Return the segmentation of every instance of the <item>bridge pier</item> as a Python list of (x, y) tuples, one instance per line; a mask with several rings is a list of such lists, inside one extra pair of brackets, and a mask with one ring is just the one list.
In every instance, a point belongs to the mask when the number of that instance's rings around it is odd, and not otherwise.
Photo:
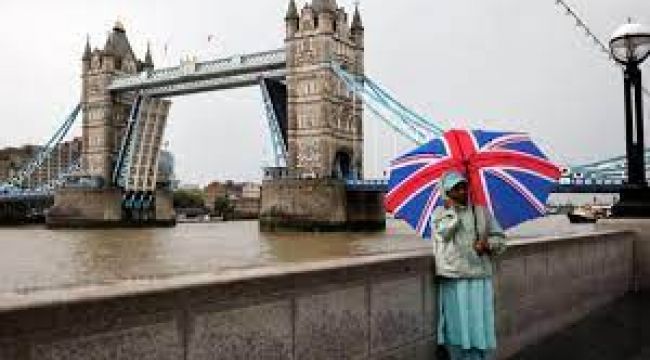
[(63, 188), (56, 192), (53, 207), (47, 212), (46, 223), (49, 228), (78, 228), (140, 226), (174, 226), (176, 222), (176, 217), (174, 212), (171, 192), (160, 190), (156, 192), (156, 199), (148, 219), (133, 219), (128, 217), (123, 205), (123, 195), (122, 190), (115, 188)]
[(383, 208), (383, 193), (370, 191), (355, 191), (347, 190), (344, 181), (335, 179), (274, 179), (264, 181), (262, 188), (260, 216), (260, 230), (265, 231), (290, 230), (305, 231), (377, 231), (385, 229), (385, 212)]

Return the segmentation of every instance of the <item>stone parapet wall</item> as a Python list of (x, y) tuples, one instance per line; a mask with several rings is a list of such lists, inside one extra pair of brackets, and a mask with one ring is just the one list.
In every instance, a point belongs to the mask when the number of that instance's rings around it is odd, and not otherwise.
[(632, 289), (633, 277), (633, 244), (635, 237), (633, 233), (620, 231), (552, 238), (545, 238), (511, 243), (506, 252), (497, 264), (497, 272), (495, 278), (496, 307), (500, 358), (504, 358), (575, 322), (597, 308), (622, 296)]
[(635, 275), (634, 282), (634, 289), (640, 291), (646, 291), (650, 290), (650, 219), (636, 219), (632, 218), (626, 219), (621, 218), (617, 219), (601, 219), (597, 224), (598, 228), (606, 230), (625, 230), (634, 232), (636, 236), (634, 240), (634, 271)]
[(24, 296), (0, 295), (0, 359), (88, 359), (92, 358), (151, 359), (332, 359), (398, 356), (405, 359), (430, 358), (427, 353), (433, 342), (435, 304), (431, 271), (432, 261), (428, 250), (409, 253), (373, 256), (355, 259), (344, 259), (266, 269), (246, 270), (216, 275), (200, 275), (166, 280), (133, 282), (93, 288), (68, 290)]
[[(167, 279), (126, 281), (122, 283), (21, 294), (0, 294), (0, 359), (78, 359), (101, 358), (142, 359), (428, 359), (434, 358), (437, 303), (429, 244), (423, 243), (423, 249), (400, 253), (362, 256), (333, 260), (175, 277)], [(499, 358), (504, 358), (583, 317), (589, 312), (629, 291), (632, 282), (633, 234), (626, 232), (609, 232), (589, 235), (513, 242), (498, 264), (495, 278)]]

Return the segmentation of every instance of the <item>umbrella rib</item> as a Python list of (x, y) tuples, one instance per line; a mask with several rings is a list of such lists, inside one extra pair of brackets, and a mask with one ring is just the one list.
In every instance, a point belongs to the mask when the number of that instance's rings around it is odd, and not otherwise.
[(439, 181), (438, 179), (434, 179), (427, 183), (423, 186), (421, 186), (418, 190), (413, 192), (403, 201), (397, 206), (395, 208), (392, 212), (392, 213), (397, 214), (401, 211), (402, 208), (420, 194), (425, 191), (428, 187), (433, 185), (437, 187), (435, 184)]
[(556, 183), (557, 181), (556, 179), (530, 169), (521, 167), (513, 166), (485, 166), (480, 169), (493, 170), (491, 169), (504, 170), (508, 170), (525, 173), (533, 176), (540, 177), (549, 182)]
[(425, 166), (419, 169), (405, 179), (397, 186), (396, 186), (387, 193), (385, 203), (388, 210), (392, 209), (396, 207), (395, 203), (399, 203), (401, 199), (405, 197), (403, 193), (407, 191), (407, 188), (416, 186), (418, 182), (423, 182), (422, 178), (426, 178), (430, 177), (436, 179), (443, 173), (455, 166), (455, 161), (448, 159), (437, 163)]
[(524, 142), (532, 142), (529, 136), (523, 133), (518, 134), (514, 134), (505, 136), (498, 137), (490, 141), (481, 147), (482, 150), (491, 150), (505, 145)]
[(399, 169), (408, 166), (423, 164), (433, 164), (432, 160), (437, 160), (443, 157), (438, 155), (432, 154), (419, 154), (421, 155), (416, 155), (404, 157), (396, 160), (391, 163), (390, 171)]
[(530, 192), (527, 188), (516, 179), (510, 175), (501, 170), (497, 169), (490, 169), (486, 171), (488, 171), (502, 180), (508, 184), (531, 204), (540, 214), (544, 214), (546, 210), (545, 205), (540, 202), (535, 195)]
[(430, 218), (434, 207), (438, 200), (440, 196), (440, 192), (437, 185), (435, 185), (425, 207), (424, 208), (419, 220), (417, 227), (417, 230), (420, 235), (424, 236), (424, 232), (426, 231), (426, 226), (427, 222), (425, 220)]
[(547, 160), (539, 158), (535, 156), (521, 152), (513, 151), (507, 150), (509, 151), (503, 151), (479, 154), (475, 155), (471, 165), (479, 168), (495, 166), (512, 166), (526, 168), (532, 171), (538, 172), (547, 176), (555, 179), (559, 178), (560, 173), (558, 167)]

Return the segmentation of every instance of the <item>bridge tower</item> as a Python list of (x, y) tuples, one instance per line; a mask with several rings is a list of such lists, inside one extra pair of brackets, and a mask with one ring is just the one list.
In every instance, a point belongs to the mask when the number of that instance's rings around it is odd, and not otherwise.
[[(82, 88), (81, 95), (82, 113), (82, 144), (81, 167), (79, 179), (58, 190), (55, 196), (55, 203), (48, 213), (46, 222), (50, 227), (87, 226), (120, 226), (126, 223), (160, 225), (173, 225), (175, 221), (170, 194), (166, 191), (157, 189), (154, 179), (130, 192), (128, 187), (119, 187), (114, 183), (113, 174), (118, 156), (122, 148), (132, 109), (137, 94), (133, 92), (111, 92), (109, 86), (116, 77), (132, 75), (155, 68), (149, 47), (143, 60), (138, 59), (134, 53), (122, 23), (118, 21), (109, 33), (103, 48), (92, 50), (88, 39), (82, 58)], [(141, 116), (139, 132), (133, 136), (139, 140), (137, 149), (131, 156), (140, 160), (134, 162), (133, 171), (128, 173), (128, 185), (136, 180), (157, 178), (151, 174), (157, 170), (162, 132), (169, 107), (169, 101), (157, 99), (150, 99), (139, 107)], [(143, 199), (136, 208), (125, 208), (124, 200), (127, 195)], [(147, 166), (142, 165), (142, 159), (146, 160)]]
[(85, 175), (89, 176), (104, 186), (110, 184), (114, 161), (128, 120), (131, 107), (134, 100), (133, 93), (114, 97), (109, 90), (108, 86), (113, 78), (117, 76), (137, 73), (145, 69), (152, 69), (154, 65), (149, 50), (145, 56), (145, 61), (138, 60), (133, 52), (122, 23), (117, 21), (109, 34), (103, 49), (91, 50), (88, 40), (82, 59), (82, 87), (83, 137), (82, 170)]
[(263, 183), (260, 217), (260, 228), (265, 231), (285, 228), (307, 230), (377, 230), (385, 228), (385, 216), (382, 193), (347, 189), (345, 179), (361, 179), (363, 171), (363, 105), (361, 99), (348, 93), (344, 84), (330, 67), (333, 61), (355, 76), (364, 75), (364, 30), (358, 6), (350, 20), (345, 9), (338, 7), (335, 0), (314, 0), (306, 4), (299, 13), (294, 0), (290, 0), (285, 20), (286, 26), (285, 46), (287, 66), (287, 118), (288, 128), (287, 141), (289, 174), (300, 175), (268, 179)]
[(286, 35), (285, 44), (287, 61), (288, 125), (288, 165), (299, 172), (311, 174), (316, 177), (360, 178), (362, 173), (363, 143), (362, 105), (360, 100), (347, 92), (344, 85), (328, 65), (334, 60), (352, 74), (359, 75), (364, 74), (364, 32), (360, 13), (357, 7), (351, 23), (344, 8), (339, 8), (335, 0), (315, 0), (304, 5), (299, 14), (294, 0), (290, 0), (286, 18)]

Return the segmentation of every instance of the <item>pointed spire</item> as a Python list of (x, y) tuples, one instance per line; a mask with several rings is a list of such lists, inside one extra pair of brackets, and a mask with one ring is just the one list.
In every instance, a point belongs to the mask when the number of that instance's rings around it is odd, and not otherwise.
[(295, 0), (290, 0), (285, 20), (295, 20), (299, 19), (299, 17), (296, 5)]
[(359, 9), (359, 2), (357, 1), (355, 5), (355, 11), (354, 13), (352, 22), (351, 27), (352, 30), (364, 30)]
[(154, 66), (152, 57), (151, 53), (150, 44), (148, 41), (147, 45), (147, 49), (144, 62), (146, 66), (152, 67)]
[(84, 52), (82, 58), (82, 60), (90, 60), (91, 56), (91, 52), (90, 41), (89, 35), (87, 35), (86, 43)]
[(109, 55), (113, 55), (114, 51), (113, 38), (113, 33), (110, 33), (109, 31), (105, 45), (103, 50), (105, 54)]

